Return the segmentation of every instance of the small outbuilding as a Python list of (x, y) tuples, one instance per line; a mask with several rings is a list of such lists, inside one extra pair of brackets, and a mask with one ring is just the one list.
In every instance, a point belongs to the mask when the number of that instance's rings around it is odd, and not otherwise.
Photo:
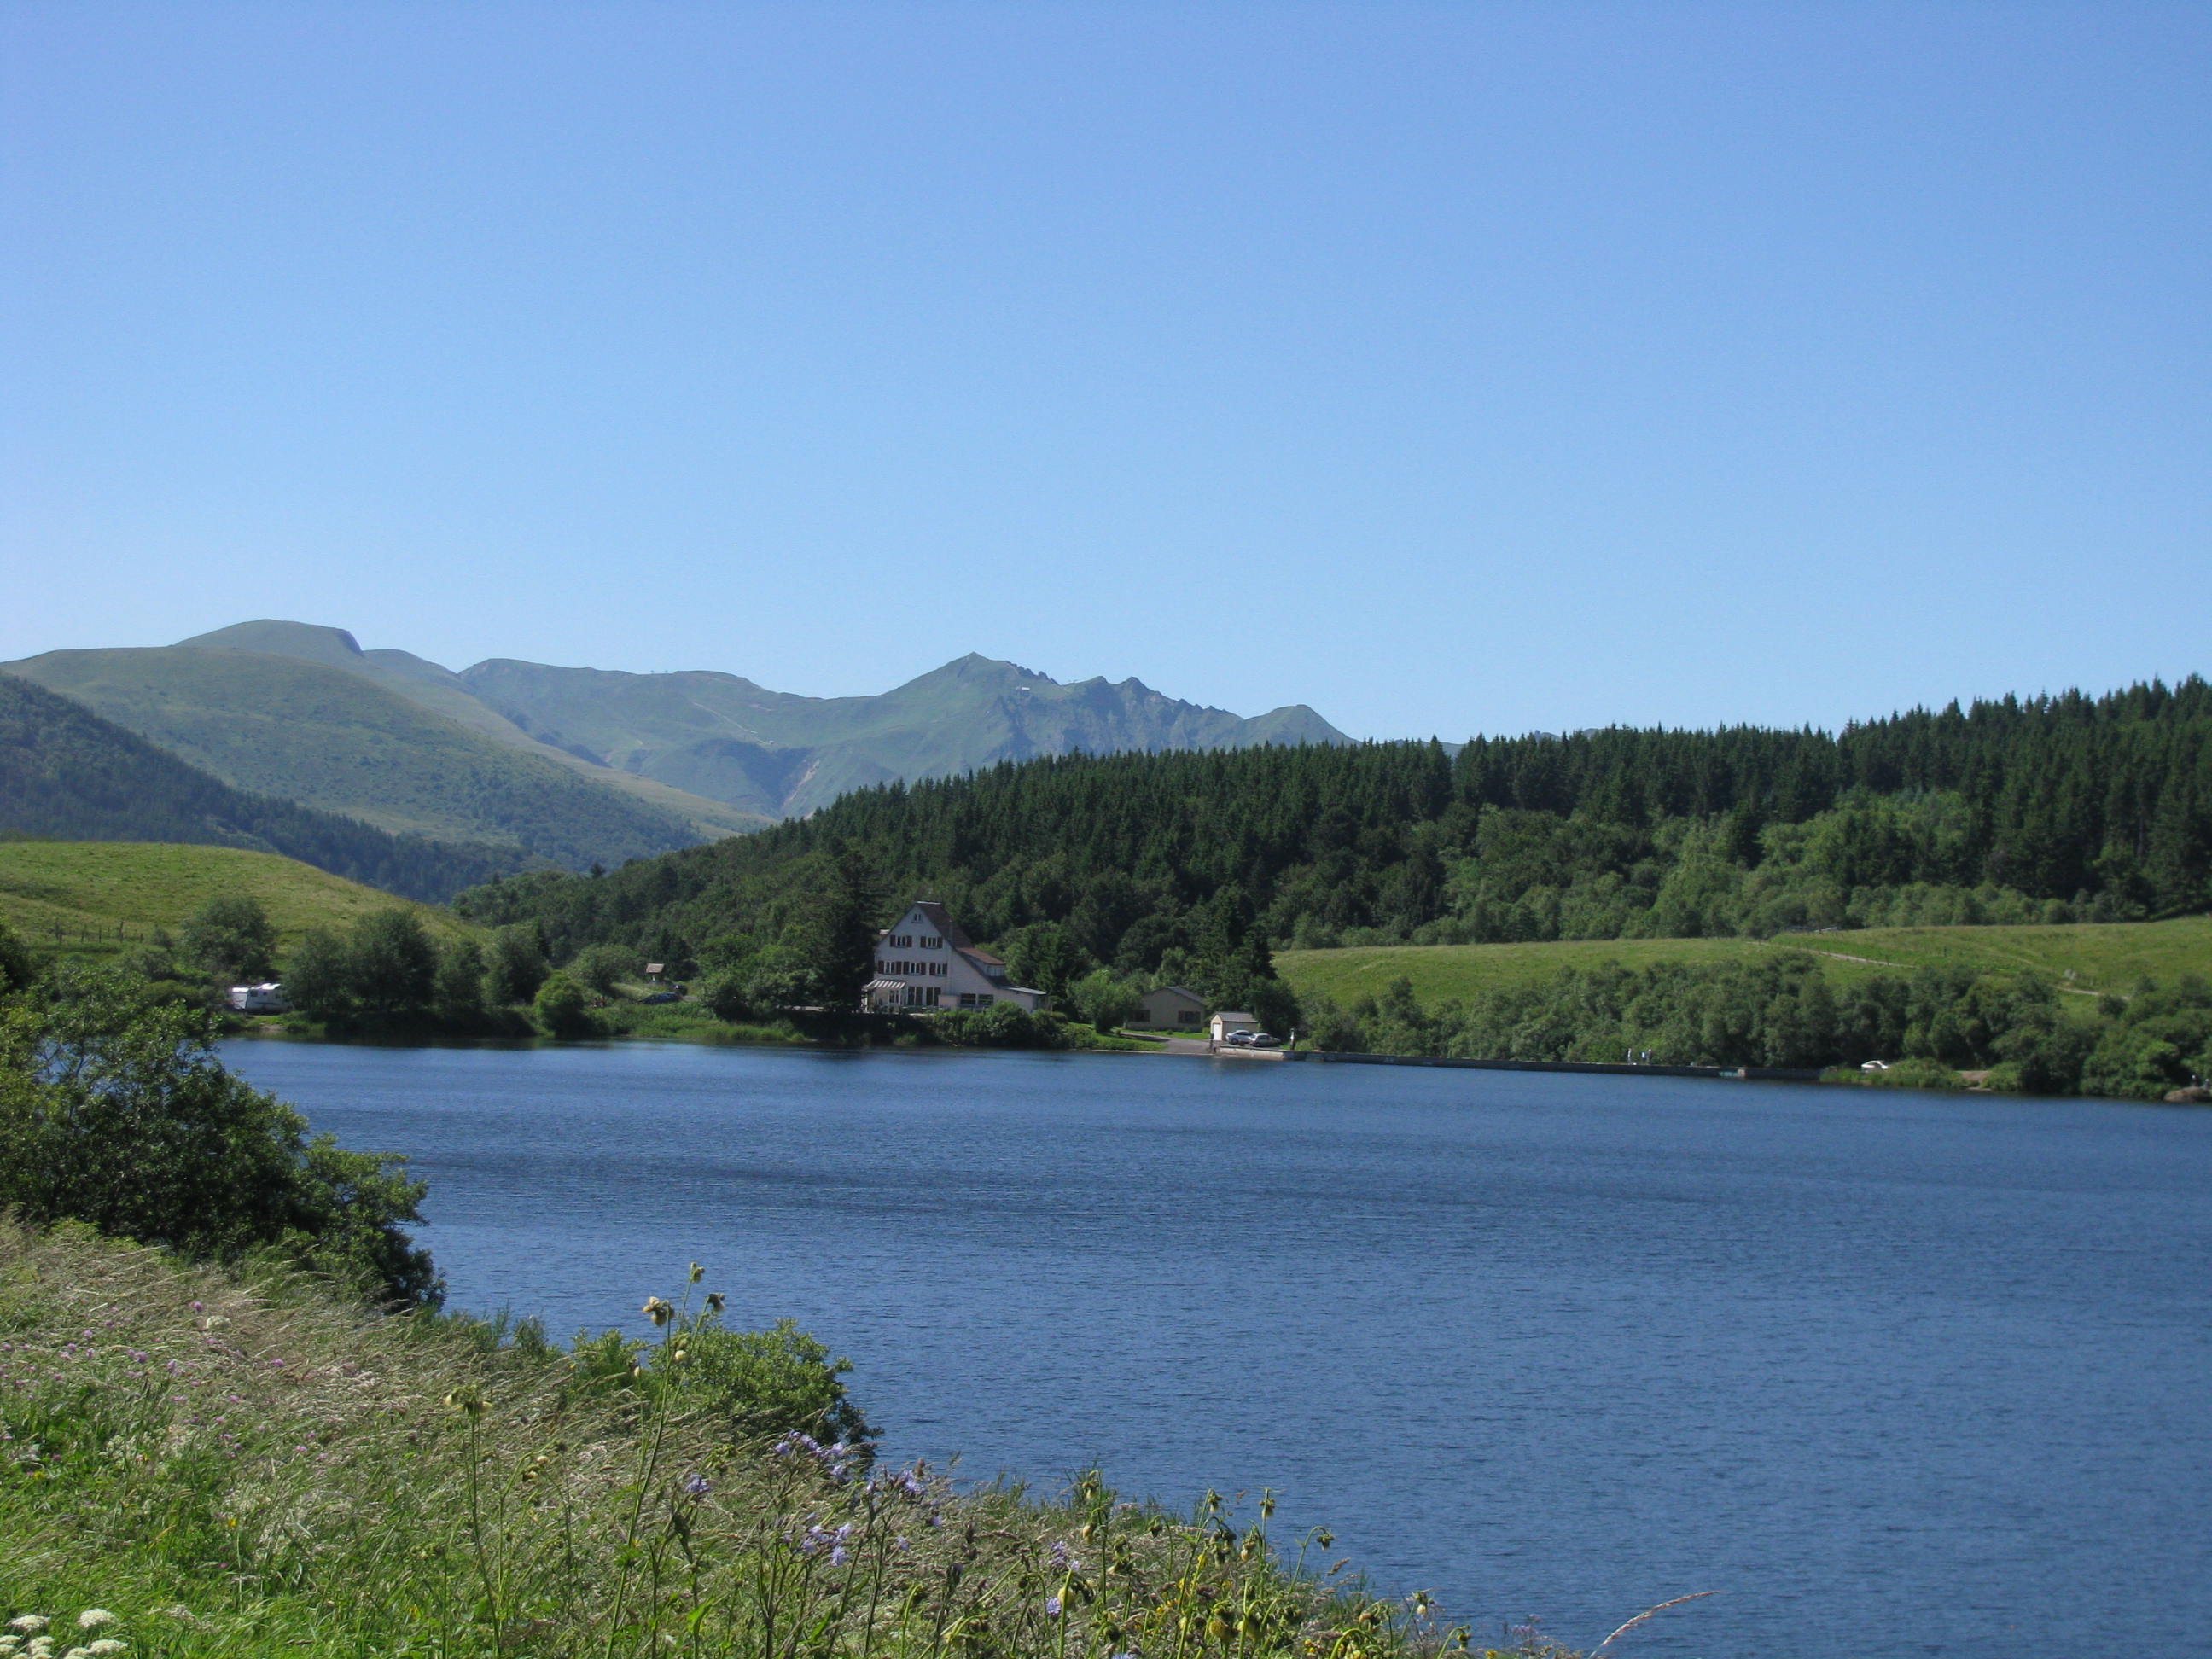
[(1148, 1028), (1197, 1029), (1206, 1023), (1206, 1000), (1194, 992), (1181, 986), (1167, 986), (1143, 994), (1140, 1000), (1144, 1013), (1139, 1020), (1133, 1023)]
[(283, 995), (282, 983), (274, 981), (246, 986), (234, 986), (228, 988), (227, 1000), (233, 1011), (253, 1013), (276, 1013), (288, 1012), (290, 1006)]
[(1249, 1012), (1218, 1012), (1212, 1017), (1211, 1026), (1212, 1037), (1216, 1042), (1224, 1041), (1232, 1032), (1256, 1032), (1261, 1029), (1256, 1017)]

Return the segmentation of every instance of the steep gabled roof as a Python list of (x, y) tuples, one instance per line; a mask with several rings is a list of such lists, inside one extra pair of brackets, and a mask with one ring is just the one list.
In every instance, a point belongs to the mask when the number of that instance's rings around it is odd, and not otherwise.
[(979, 964), (1002, 969), (1006, 966), (1004, 959), (975, 947), (962, 945), (955, 947), (963, 957)]
[(948, 944), (954, 948), (965, 951), (971, 949), (971, 941), (939, 902), (917, 899), (909, 908), (923, 914)]

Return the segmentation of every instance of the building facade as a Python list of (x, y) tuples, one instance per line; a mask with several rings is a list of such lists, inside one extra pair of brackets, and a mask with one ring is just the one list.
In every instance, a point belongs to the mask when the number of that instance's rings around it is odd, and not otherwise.
[(1144, 1011), (1140, 1024), (1147, 1028), (1196, 1029), (1205, 1026), (1206, 1006), (1205, 1000), (1187, 988), (1169, 985), (1144, 994), (1140, 999)]
[(867, 1006), (872, 1012), (927, 1012), (982, 1008), (1006, 1001), (1033, 1013), (1048, 1006), (1051, 1000), (1044, 992), (1009, 984), (1004, 961), (975, 947), (939, 902), (918, 900), (890, 927), (878, 935), (873, 975), (866, 989)]

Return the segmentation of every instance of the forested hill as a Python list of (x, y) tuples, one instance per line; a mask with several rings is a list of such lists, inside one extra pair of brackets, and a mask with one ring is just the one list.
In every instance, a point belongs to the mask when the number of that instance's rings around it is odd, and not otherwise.
[(0, 672), (0, 835), (64, 840), (200, 843), (279, 853), (341, 876), (416, 899), (440, 902), (464, 887), (516, 870), (524, 860), (515, 850), (391, 834), (353, 819), (237, 790), (65, 697), (18, 677)]
[(611, 940), (683, 962), (716, 941), (775, 939), (832, 851), (859, 854), (887, 904), (919, 891), (944, 899), (976, 938), (1006, 941), (1048, 926), (1085, 960), (1132, 972), (1177, 971), (1247, 915), (1254, 939), (1304, 945), (1766, 933), (1807, 927), (2136, 918), (2200, 910), (2212, 902), (2212, 688), (2193, 677), (2183, 684), (1915, 712), (1828, 733), (1736, 728), (1706, 732), (1615, 729), (1566, 738), (1475, 738), (1455, 757), (1436, 742), (1042, 759), (949, 781), (860, 791), (800, 823), (637, 863), (602, 878), (526, 876), (465, 896), (465, 908), (488, 921), (538, 921), (556, 951)]

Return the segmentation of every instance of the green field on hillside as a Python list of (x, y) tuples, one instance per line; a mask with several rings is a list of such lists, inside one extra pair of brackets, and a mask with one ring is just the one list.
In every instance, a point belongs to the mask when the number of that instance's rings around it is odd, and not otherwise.
[(438, 937), (475, 931), (445, 911), (427, 908), (279, 855), (203, 845), (93, 842), (0, 842), (0, 919), (33, 946), (82, 949), (140, 941), (155, 927), (174, 929), (213, 897), (246, 895), (262, 902), (287, 945), (313, 927), (342, 928), (368, 912), (398, 907), (412, 908)]
[(2212, 977), (2212, 916), (2149, 923), (1878, 929), (1753, 939), (1622, 939), (1435, 946), (1382, 946), (1276, 952), (1278, 973), (1301, 994), (1321, 992), (1347, 1006), (1404, 976), (1424, 1003), (1475, 995), (1547, 979), (1568, 966), (1586, 969), (1613, 963), (1639, 969), (1666, 962), (1705, 964), (1748, 958), (1784, 950), (1809, 951), (1820, 957), (1832, 976), (1843, 979), (1908, 970), (1927, 963), (1957, 962), (1987, 969), (2035, 969), (2069, 989), (2125, 992), (2143, 975), (2166, 982), (2191, 972)]

